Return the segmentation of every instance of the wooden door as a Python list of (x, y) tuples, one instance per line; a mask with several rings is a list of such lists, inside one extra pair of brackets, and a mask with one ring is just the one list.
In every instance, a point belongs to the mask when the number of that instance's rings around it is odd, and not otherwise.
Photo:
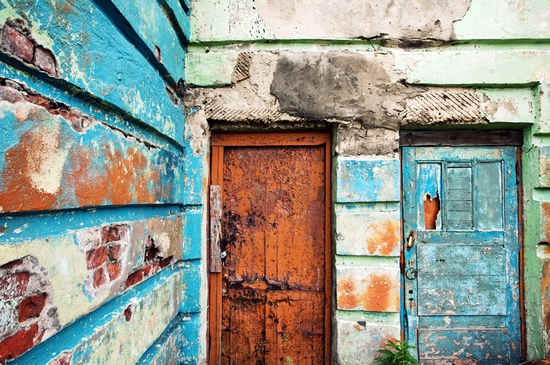
[(518, 270), (519, 258), (517, 152), (517, 147), (409, 147), (403, 148), (404, 229), (405, 245), (404, 249), (405, 315), (406, 334), (410, 342), (417, 347), (417, 354), (422, 364), (516, 364), (520, 362), (520, 295)]
[[(329, 202), (330, 186), (329, 181), (330, 139), (328, 134), (315, 132), (294, 134), (219, 134), (212, 137), (212, 184), (220, 186), (222, 207), (220, 253), (223, 258), (219, 273), (210, 273), (210, 364), (329, 364), (331, 255)], [(212, 252), (218, 251), (214, 244)]]

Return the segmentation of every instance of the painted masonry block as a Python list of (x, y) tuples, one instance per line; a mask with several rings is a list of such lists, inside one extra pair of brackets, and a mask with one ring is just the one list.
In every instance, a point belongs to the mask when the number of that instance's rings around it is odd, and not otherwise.
[(189, 143), (186, 142), (185, 146), (184, 165), (184, 186), (183, 203), (187, 205), (202, 205), (203, 202), (204, 190), (207, 184), (205, 170), (206, 157), (204, 153), (196, 155), (192, 152), (193, 150)]
[(369, 202), (400, 201), (400, 161), (396, 159), (367, 159), (345, 158), (338, 158), (337, 165), (336, 194), (336, 202)]
[(21, 364), (48, 365), (58, 363), (62, 359), (70, 359), (69, 363), (73, 365), (86, 364), (110, 364), (131, 365), (136, 364), (142, 356), (159, 337), (178, 314), (180, 284), (183, 273), (176, 268), (172, 268), (161, 274), (141, 284), (133, 290), (119, 297), (76, 323), (49, 340), (14, 360), (12, 364), (17, 365)]
[(201, 311), (201, 265), (200, 261), (196, 260), (194, 261), (188, 261), (181, 264), (185, 273), (185, 274), (182, 278), (182, 289), (180, 304), (181, 302), (180, 311), (182, 313), (192, 313)]
[[(32, 72), (43, 71), (74, 86), (72, 92), (88, 94), (144, 122), (179, 143), (183, 143), (184, 114), (178, 101), (173, 95), (166, 92), (164, 82), (158, 72), (115, 26), (95, 4), (86, 0), (68, 1), (43, 1), (27, 6), (16, 0), (9, 0), (0, 3), (0, 10), (5, 14), (10, 14), (8, 28), (3, 24), (1, 29), (16, 29), (19, 33), (10, 32), (11, 36), (4, 31), (3, 51), (14, 58), (6, 61), (15, 65), (15, 60), (20, 60), (28, 66)], [(41, 54), (38, 58), (29, 60), (30, 48), (41, 50), (33, 54)], [(17, 41), (21, 34), (27, 34), (26, 41)], [(19, 47), (5, 45), (15, 43), (23, 45)], [(49, 69), (55, 65), (55, 72)], [(64, 88), (71, 87), (63, 83)]]
[(342, 255), (388, 256), (399, 256), (400, 248), (400, 211), (398, 210), (387, 212), (361, 212), (360, 209), (350, 209), (345, 211), (337, 210), (336, 215), (336, 240), (337, 254)]
[[(181, 202), (183, 184), (177, 182), (183, 180), (183, 161), (179, 156), (159, 148), (155, 148), (133, 138), (128, 138), (101, 122), (72, 109), (52, 107), (51, 101), (18, 86), (0, 86), (0, 110), (3, 115), (1, 123), (3, 129), (10, 132), (0, 142), (0, 212), (5, 213), (11, 212), (53, 210), (104, 205), (147, 204)], [(13, 171), (21, 172), (13, 175)]]
[[(0, 356), (17, 356), (49, 337), (77, 319), (93, 311), (135, 285), (151, 277), (182, 258), (182, 243), (183, 223), (181, 215), (133, 222), (124, 222), (83, 229), (44, 238), (0, 245), (0, 290), (10, 294), (0, 297)], [(22, 342), (19, 337), (29, 337), (32, 333), (32, 341), (25, 341), (26, 347), (17, 353), (6, 354), (14, 341)], [(191, 297), (198, 297), (197, 274), (193, 272), (189, 288)]]
[(377, 350), (383, 347), (386, 342), (391, 339), (400, 339), (400, 328), (399, 323), (391, 324), (380, 324), (362, 320), (358, 321), (354, 321), (337, 318), (336, 323), (337, 338), (336, 345), (336, 352), (337, 364), (341, 365), (372, 364), (377, 364), (374, 358), (378, 356)]
[(343, 310), (362, 310), (376, 312), (399, 312), (400, 308), (400, 278), (398, 265), (382, 265), (378, 264), (367, 267), (349, 266), (340, 266), (336, 268), (337, 302), (337, 308)]
[(539, 146), (539, 187), (550, 187), (550, 146)]
[(204, 231), (203, 228), (203, 211), (202, 207), (194, 207), (186, 210), (183, 214), (185, 223), (184, 228), (183, 240), (184, 238), (183, 259), (185, 260), (200, 259), (202, 256), (202, 243)]

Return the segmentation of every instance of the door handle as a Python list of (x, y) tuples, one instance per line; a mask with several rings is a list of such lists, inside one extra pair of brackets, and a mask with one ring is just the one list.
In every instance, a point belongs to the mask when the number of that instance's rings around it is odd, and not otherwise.
[(415, 235), (414, 231), (411, 231), (408, 236), (406, 245), (407, 249), (409, 249), (413, 247), (415, 243)]

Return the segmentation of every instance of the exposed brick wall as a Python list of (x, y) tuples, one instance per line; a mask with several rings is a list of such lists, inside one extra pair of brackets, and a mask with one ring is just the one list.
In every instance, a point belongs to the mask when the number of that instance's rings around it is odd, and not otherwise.
[(5, 24), (2, 30), (2, 50), (30, 65), (48, 73), (51, 76), (56, 76), (56, 61), (52, 51), (37, 43), (32, 36), (31, 32), (27, 26), (25, 21), (21, 19), (12, 20)]
[(0, 312), (1, 316), (0, 327), (0, 363), (17, 357), (58, 331), (60, 327), (56, 309), (52, 304), (50, 295), (53, 291), (46, 271), (39, 264), (36, 258), (27, 256), (20, 259), (9, 262), (0, 267)]

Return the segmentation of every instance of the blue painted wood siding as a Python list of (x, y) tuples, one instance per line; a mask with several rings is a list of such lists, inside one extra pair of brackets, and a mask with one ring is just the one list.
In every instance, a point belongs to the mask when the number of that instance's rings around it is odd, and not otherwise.
[[(203, 169), (205, 156), (193, 153), (185, 128), (185, 116), (183, 108), (184, 64), (187, 41), (190, 35), (188, 0), (55, 0), (33, 1), (6, 0), (0, 3), (0, 170), (0, 284), (27, 269), (20, 264), (33, 261), (40, 270), (30, 273), (30, 280), (40, 280), (48, 288), (46, 309), (30, 322), (18, 323), (10, 313), (26, 294), (17, 294), (7, 302), (0, 298), (0, 356), (16, 357), (11, 364), (42, 364), (69, 361), (73, 364), (90, 363), (103, 356), (102, 363), (127, 363), (154, 364), (168, 361), (190, 364), (198, 362), (199, 353), (201, 268)], [(34, 322), (42, 335), (31, 338), (27, 347), (6, 355), (4, 350), (16, 336), (24, 336)], [(133, 327), (131, 342), (127, 330)]]
[(407, 337), (418, 348), (417, 356), (424, 362), (454, 359), (468, 359), (478, 363), (518, 363), (520, 359), (520, 329), (518, 259), (518, 222), (516, 174), (516, 147), (408, 147), (403, 149), (403, 160), (405, 263), (404, 317)]

